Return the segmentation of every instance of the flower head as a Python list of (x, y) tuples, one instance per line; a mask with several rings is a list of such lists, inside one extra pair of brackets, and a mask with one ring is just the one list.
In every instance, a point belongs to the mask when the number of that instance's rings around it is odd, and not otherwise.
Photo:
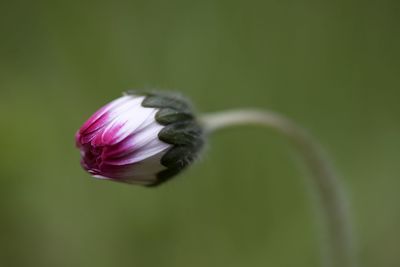
[(157, 185), (176, 175), (196, 158), (203, 144), (203, 136), (201, 128), (193, 116), (191, 108), (187, 101), (175, 95), (156, 93), (147, 93), (129, 92), (101, 108), (86, 121), (76, 134), (76, 145), (80, 149), (82, 158), (81, 163), (82, 167), (95, 177), (129, 183), (151, 186)]

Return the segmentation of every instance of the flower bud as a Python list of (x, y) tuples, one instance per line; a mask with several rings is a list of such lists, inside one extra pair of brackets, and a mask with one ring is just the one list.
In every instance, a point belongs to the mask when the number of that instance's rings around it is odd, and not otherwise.
[(202, 129), (196, 121), (189, 103), (184, 99), (178, 96), (169, 94), (129, 92), (101, 108), (86, 121), (76, 134), (76, 145), (80, 149), (82, 158), (81, 163), (82, 167), (94, 177), (116, 181), (149, 186), (155, 186), (167, 180), (177, 174), (195, 160), (204, 143)]

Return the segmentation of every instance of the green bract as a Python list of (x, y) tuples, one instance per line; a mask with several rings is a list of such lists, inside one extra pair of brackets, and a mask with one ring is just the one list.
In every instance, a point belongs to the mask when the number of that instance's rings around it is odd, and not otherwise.
[(144, 107), (158, 108), (159, 110), (155, 117), (156, 121), (165, 127), (159, 132), (158, 136), (161, 141), (173, 145), (161, 158), (161, 164), (167, 168), (157, 174), (157, 181), (149, 186), (156, 186), (166, 181), (174, 176), (191, 164), (198, 156), (204, 144), (204, 137), (202, 128), (196, 120), (191, 106), (188, 100), (176, 94), (160, 92), (146, 92), (128, 91), (126, 94), (146, 96), (141, 105)]

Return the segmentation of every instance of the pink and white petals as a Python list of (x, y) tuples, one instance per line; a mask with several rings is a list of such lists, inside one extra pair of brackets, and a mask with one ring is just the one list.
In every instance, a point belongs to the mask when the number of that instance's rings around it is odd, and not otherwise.
[(85, 122), (76, 135), (76, 143), (81, 152), (82, 159), (81, 164), (93, 177), (136, 184), (149, 185), (155, 182), (157, 173), (165, 169), (161, 162), (161, 158), (172, 145), (162, 141), (158, 138), (158, 134), (164, 127), (155, 120), (156, 113), (158, 112), (158, 108), (144, 107), (142, 105), (145, 96), (125, 95), (104, 106), (95, 113)]

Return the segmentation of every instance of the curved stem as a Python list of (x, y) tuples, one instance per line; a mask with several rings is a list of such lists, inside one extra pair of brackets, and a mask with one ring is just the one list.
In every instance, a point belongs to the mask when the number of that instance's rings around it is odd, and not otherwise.
[(243, 125), (259, 125), (269, 127), (275, 130), (289, 139), (296, 148), (303, 158), (306, 165), (311, 173), (312, 182), (318, 201), (317, 205), (323, 224), (323, 229), (322, 236), (324, 241), (322, 245), (323, 266), (336, 267), (353, 267), (357, 266), (355, 258), (351, 226), (351, 222), (348, 209), (347, 200), (342, 186), (335, 172), (333, 167), (326, 157), (321, 147), (309, 134), (306, 130), (287, 118), (279, 114), (269, 111), (249, 109), (237, 110), (226, 111), (203, 115), (201, 119), (206, 131), (210, 133), (227, 127)]

